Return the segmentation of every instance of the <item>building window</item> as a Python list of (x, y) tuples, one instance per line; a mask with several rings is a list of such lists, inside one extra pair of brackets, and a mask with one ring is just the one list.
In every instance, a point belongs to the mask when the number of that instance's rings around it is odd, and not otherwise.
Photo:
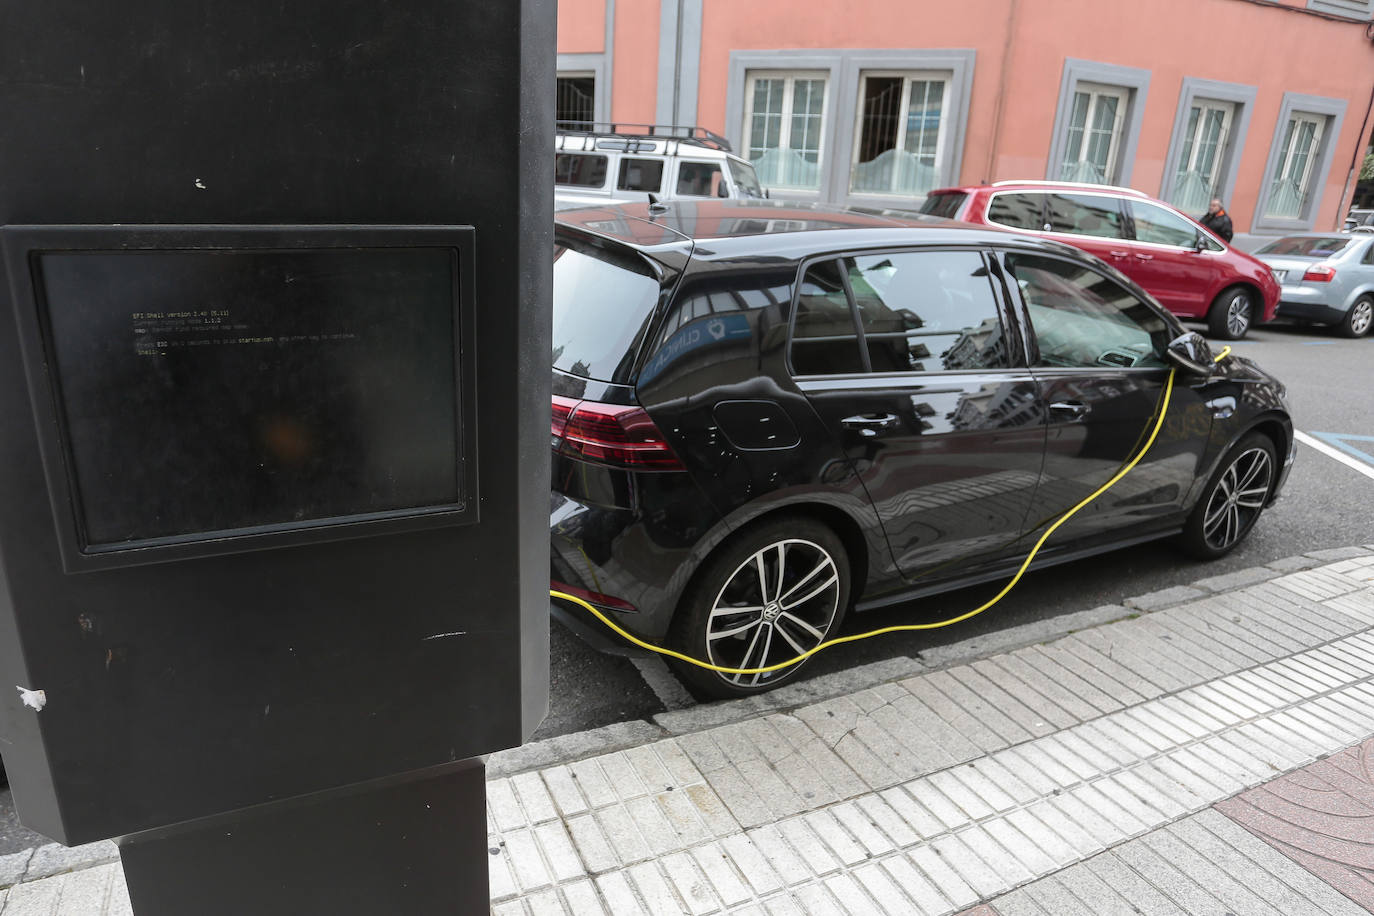
[(858, 194), (924, 195), (941, 183), (949, 75), (945, 74), (870, 73), (861, 74), (855, 147), (850, 180), (850, 192)]
[(1120, 151), (1124, 118), (1129, 98), (1129, 90), (1119, 87), (1080, 83), (1075, 91), (1064, 152), (1060, 167), (1060, 180), (1105, 183), (1115, 181), (1117, 158)]
[(1301, 218), (1314, 184), (1312, 179), (1325, 126), (1326, 118), (1296, 111), (1288, 120), (1269, 183), (1269, 191), (1263, 213), (1267, 218), (1294, 219)]
[(751, 71), (747, 76), (744, 149), (746, 156), (753, 164), (762, 184), (769, 187), (801, 189), (820, 189), (827, 81), (826, 73)]
[(1183, 211), (1203, 213), (1213, 197), (1221, 197), (1221, 181), (1224, 171), (1224, 158), (1231, 131), (1236, 106), (1232, 103), (1197, 98), (1190, 107), (1170, 202)]
[(1134, 162), (1136, 144), (1140, 134), (1150, 75), (1150, 71), (1066, 58), (1045, 177), (1054, 180), (1109, 184), (1129, 184)]
[(556, 90), (556, 122), (560, 128), (582, 129), (590, 129), (595, 119), (595, 76), (590, 74), (561, 74), (557, 77)]

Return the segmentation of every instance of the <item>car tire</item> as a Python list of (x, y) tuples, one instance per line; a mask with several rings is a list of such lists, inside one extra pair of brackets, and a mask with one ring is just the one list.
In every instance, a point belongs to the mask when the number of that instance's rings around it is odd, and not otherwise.
[[(690, 657), (724, 667), (759, 668), (794, 658), (824, 641), (837, 631), (848, 605), (851, 580), (848, 556), (840, 539), (829, 527), (809, 518), (790, 515), (767, 520), (732, 537), (707, 558), (684, 595), (670, 629), (670, 641), (675, 649)], [(804, 662), (766, 674), (745, 675), (716, 672), (670, 658), (672, 669), (700, 700), (747, 696), (769, 691), (793, 678)]]
[(1254, 321), (1255, 314), (1253, 294), (1244, 286), (1233, 286), (1225, 289), (1216, 297), (1208, 313), (1209, 331), (1214, 338), (1225, 340), (1238, 340), (1245, 337)]
[(1349, 338), (1359, 338), (1368, 333), (1374, 321), (1374, 297), (1369, 294), (1365, 294), (1357, 298), (1340, 321), (1336, 322), (1333, 326), (1340, 335)]
[(1278, 478), (1277, 452), (1272, 440), (1260, 433), (1250, 432), (1240, 439), (1228, 452), (1207, 483), (1202, 495), (1187, 519), (1180, 542), (1187, 552), (1200, 559), (1217, 559), (1229, 553), (1245, 539), (1259, 517)]

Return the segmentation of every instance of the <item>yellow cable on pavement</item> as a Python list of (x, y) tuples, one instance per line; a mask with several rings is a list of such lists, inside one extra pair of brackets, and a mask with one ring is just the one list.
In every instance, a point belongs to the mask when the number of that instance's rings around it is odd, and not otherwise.
[[(1014, 576), (998, 594), (980, 607), (944, 621), (890, 626), (867, 632), (826, 640), (795, 658), (764, 667), (744, 669), (714, 665), (673, 650), (653, 645), (627, 632), (590, 603), (575, 596), (554, 590), (549, 591), (552, 597), (572, 602), (588, 610), (611, 630), (634, 645), (714, 672), (737, 675), (763, 674), (790, 667), (829, 647), (896, 632), (927, 630), (948, 626), (964, 621), (994, 606), (1015, 587), (1047, 539), (1064, 523), (1119, 481), (1136, 466), (1152, 446), (1163, 424), (1171, 397), (1176, 370), (1171, 369), (1157, 411), (1157, 417), (1149, 437), (1140, 451), (1109, 480), (1053, 523), (1038, 540)], [(1218, 362), (1231, 352), (1228, 345), (1213, 361)]]

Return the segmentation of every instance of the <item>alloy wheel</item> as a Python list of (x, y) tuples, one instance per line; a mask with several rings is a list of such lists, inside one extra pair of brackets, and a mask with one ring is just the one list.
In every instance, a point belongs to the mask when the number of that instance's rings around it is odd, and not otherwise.
[(1349, 316), (1347, 320), (1350, 336), (1355, 337), (1360, 337), (1367, 333), (1374, 322), (1374, 301), (1367, 298), (1361, 298), (1352, 305)]
[(1202, 524), (1202, 534), (1208, 545), (1215, 550), (1225, 551), (1243, 537), (1263, 509), (1273, 478), (1273, 461), (1270, 452), (1260, 447), (1252, 447), (1238, 454), (1217, 481), (1207, 502)]
[[(724, 667), (747, 669), (765, 667), (795, 658), (823, 642), (836, 618), (841, 591), (840, 573), (834, 557), (821, 546), (809, 540), (788, 538), (771, 543), (751, 555), (733, 571), (717, 595), (708, 613), (705, 636), (708, 661)], [(755, 687), (786, 672), (786, 668), (777, 672), (746, 675), (719, 673), (720, 678), (738, 687)]]
[(1237, 291), (1231, 295), (1226, 305), (1226, 327), (1233, 340), (1244, 336), (1248, 330), (1251, 322), (1251, 305), (1249, 295), (1243, 291)]

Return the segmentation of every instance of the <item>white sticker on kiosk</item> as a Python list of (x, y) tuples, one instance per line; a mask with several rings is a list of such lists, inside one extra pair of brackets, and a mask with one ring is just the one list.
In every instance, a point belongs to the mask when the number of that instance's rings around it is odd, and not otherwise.
[(44, 690), (33, 690), (20, 686), (16, 685), (16, 689), (19, 691), (21, 700), (24, 705), (38, 711), (42, 711), (46, 703), (46, 695)]

